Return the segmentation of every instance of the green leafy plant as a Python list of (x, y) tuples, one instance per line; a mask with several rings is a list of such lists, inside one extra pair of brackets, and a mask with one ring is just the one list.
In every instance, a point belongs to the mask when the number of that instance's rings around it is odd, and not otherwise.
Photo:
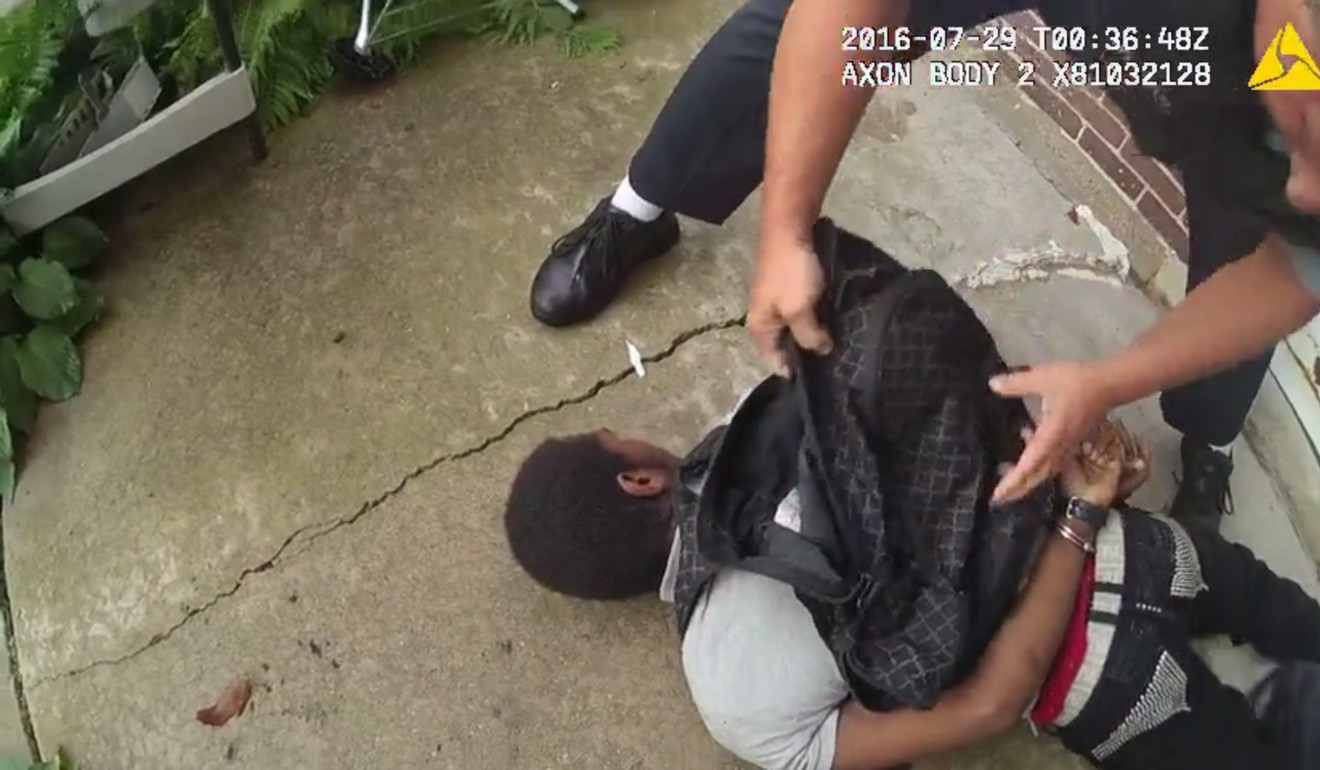
[[(352, 25), (352, 7), (345, 3), (323, 0), (235, 0), (234, 5), (234, 22), (242, 57), (251, 76), (258, 96), (258, 114), (268, 129), (282, 125), (304, 110), (319, 94), (332, 75), (333, 69), (329, 55), (331, 41)], [(209, 7), (203, 2), (175, 2), (175, 6), (185, 9), (181, 35), (167, 44), (173, 50), (164, 70), (178, 81), (180, 92), (185, 92), (222, 69), (223, 60)]]
[(602, 54), (615, 50), (622, 44), (622, 39), (618, 31), (610, 28), (579, 26), (564, 31), (560, 36), (560, 49), (565, 56), (574, 58)]
[(484, 31), (501, 43), (530, 44), (547, 35), (557, 36), (563, 55), (573, 57), (603, 53), (617, 48), (622, 39), (615, 29), (578, 25), (569, 12), (560, 5), (542, 0), (497, 0), (491, 5), (492, 13)]
[[(142, 56), (165, 80), (171, 96), (184, 94), (221, 70), (224, 63), (209, 6), (202, 0), (161, 0), (137, 16), (130, 25), (90, 43), (82, 29), (77, 0), (43, 0), (29, 3), (0, 18), (0, 172), (0, 188), (13, 187), (31, 178), (54, 141), (63, 116), (77, 102), (76, 74), (93, 60), (118, 79)], [(355, 0), (233, 0), (234, 22), (241, 52), (257, 92), (259, 117), (268, 130), (283, 125), (308, 108), (334, 75), (330, 55), (332, 41), (355, 34), (359, 5)], [(563, 55), (573, 57), (604, 53), (619, 47), (621, 39), (616, 30), (578, 25), (563, 8), (548, 0), (396, 0), (375, 31), (373, 48), (402, 64), (414, 58), (428, 39), (447, 35), (484, 36), (506, 44), (527, 44), (549, 34), (558, 38)]]
[[(94, 63), (117, 81), (141, 57), (164, 79), (167, 93), (160, 105), (192, 89), (222, 69), (223, 59), (209, 7), (203, 0), (160, 0), (125, 27), (95, 41), (85, 34), (77, 0), (32, 0), (0, 18), (0, 201), (15, 187), (34, 178), (72, 110), (79, 104), (78, 78)], [(32, 430), (39, 402), (69, 399), (82, 389), (83, 370), (74, 340), (104, 311), (104, 300), (80, 274), (106, 247), (105, 235), (89, 220), (70, 216), (35, 234), (18, 239), (0, 218), (0, 495), (7, 500), (14, 489), (18, 442)], [(331, 43), (356, 33), (358, 0), (232, 0), (240, 52), (255, 84), (259, 117), (268, 129), (285, 124), (315, 101), (332, 77)], [(416, 57), (426, 40), (445, 35), (479, 36), (505, 44), (529, 44), (545, 36), (556, 36), (564, 56), (583, 56), (617, 49), (621, 39), (614, 30), (581, 26), (553, 0), (398, 0), (374, 31), (373, 48), (402, 64)]]
[(26, 4), (0, 19), (0, 188), (14, 187), (35, 175), (36, 168), (54, 140), (58, 126), (58, 114), (64, 102), (64, 93), (75, 73), (70, 61), (77, 52), (69, 42), (75, 38), (81, 18), (75, 0), (45, 0)]
[[(234, 0), (234, 22), (242, 57), (253, 79), (258, 101), (258, 115), (267, 129), (279, 127), (303, 112), (322, 92), (334, 74), (329, 51), (334, 40), (355, 35), (360, 5), (354, 0)], [(488, 37), (503, 43), (526, 44), (549, 34), (559, 37), (564, 55), (578, 56), (609, 51), (619, 46), (620, 36), (612, 30), (578, 26), (563, 8), (546, 0), (397, 0), (380, 20), (373, 37), (373, 48), (402, 64), (416, 58), (427, 40), (448, 35)], [(161, 0), (127, 28), (106, 37), (98, 46), (97, 57), (117, 72), (126, 70), (139, 55), (145, 55), (154, 68), (172, 80), (179, 93), (185, 93), (221, 70), (223, 60), (210, 10), (202, 0)]]
[(6, 133), (12, 131), (10, 123), (14, 118), (22, 116), (27, 108), (44, 95), (56, 71), (59, 58), (71, 29), (80, 17), (74, 0), (50, 0), (42, 3), (28, 3), (9, 13), (0, 25), (0, 115), (5, 118)]
[(76, 338), (104, 312), (104, 300), (92, 284), (76, 275), (106, 249), (107, 239), (94, 222), (74, 216), (57, 221), (34, 236), (21, 240), (0, 223), (0, 417), (0, 498), (9, 501), (16, 481), (16, 436), (29, 435), (35, 422), (39, 400), (62, 401), (79, 394), (83, 380), (82, 362), (75, 345)]

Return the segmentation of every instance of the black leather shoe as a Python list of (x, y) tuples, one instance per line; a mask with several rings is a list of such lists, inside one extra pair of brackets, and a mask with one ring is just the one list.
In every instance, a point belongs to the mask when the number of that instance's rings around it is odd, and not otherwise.
[(530, 301), (532, 316), (548, 326), (561, 327), (582, 323), (595, 317), (613, 302), (634, 270), (643, 263), (662, 256), (676, 244), (680, 236), (676, 215), (666, 212), (652, 222), (643, 222), (611, 206), (608, 197), (600, 202), (582, 224), (556, 241), (533, 280)]
[(1223, 516), (1232, 513), (1232, 502), (1230, 480), (1233, 469), (1233, 463), (1230, 457), (1209, 447), (1184, 438), (1181, 445), (1182, 473), (1178, 489), (1169, 511), (1170, 517), (1182, 523), (1209, 527), (1217, 530)]

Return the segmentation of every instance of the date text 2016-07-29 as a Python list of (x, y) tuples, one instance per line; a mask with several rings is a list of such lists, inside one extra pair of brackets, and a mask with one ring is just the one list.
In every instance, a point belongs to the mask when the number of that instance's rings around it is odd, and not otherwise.
[(1020, 30), (1011, 26), (991, 24), (980, 28), (936, 27), (920, 31), (906, 26), (882, 27), (860, 27), (848, 26), (841, 28), (842, 51), (863, 53), (884, 52), (900, 53), (914, 50), (947, 51), (1011, 51), (1017, 48), (1020, 38), (1025, 38), (1042, 51), (1066, 53), (1099, 52), (1138, 54), (1144, 51), (1209, 52), (1211, 43), (1209, 27), (1182, 26), (1147, 29), (1132, 27), (1103, 27), (1097, 28), (1036, 26)]

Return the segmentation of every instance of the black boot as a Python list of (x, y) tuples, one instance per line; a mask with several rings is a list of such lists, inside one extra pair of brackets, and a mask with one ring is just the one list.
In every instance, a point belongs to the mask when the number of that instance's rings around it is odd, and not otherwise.
[(1182, 476), (1169, 512), (1170, 517), (1182, 523), (1209, 527), (1216, 531), (1223, 516), (1232, 513), (1230, 478), (1233, 470), (1232, 457), (1184, 437), (1181, 444)]
[(595, 317), (613, 302), (634, 270), (642, 263), (662, 256), (676, 244), (680, 236), (676, 215), (666, 212), (652, 222), (643, 222), (611, 206), (610, 198), (601, 201), (582, 224), (556, 241), (533, 280), (530, 301), (532, 315), (546, 325), (560, 327), (582, 323)]

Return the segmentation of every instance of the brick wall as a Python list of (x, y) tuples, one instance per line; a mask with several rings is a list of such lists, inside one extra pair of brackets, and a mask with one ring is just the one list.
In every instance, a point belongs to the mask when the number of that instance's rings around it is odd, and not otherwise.
[(1027, 61), (1035, 65), (1035, 82), (1017, 87), (1053, 121), (1127, 198), (1185, 262), (1187, 251), (1186, 211), (1182, 185), (1177, 173), (1155, 160), (1139, 153), (1120, 110), (1098, 89), (1075, 87), (1056, 89), (1051, 86), (1056, 62), (1067, 62), (1066, 54), (1042, 51), (1035, 45), (1036, 35), (1030, 30), (1046, 25), (1034, 12), (1019, 12), (1006, 17), (1000, 22), (1018, 29), (1015, 49), (1000, 54), (1016, 80), (1019, 65)]

